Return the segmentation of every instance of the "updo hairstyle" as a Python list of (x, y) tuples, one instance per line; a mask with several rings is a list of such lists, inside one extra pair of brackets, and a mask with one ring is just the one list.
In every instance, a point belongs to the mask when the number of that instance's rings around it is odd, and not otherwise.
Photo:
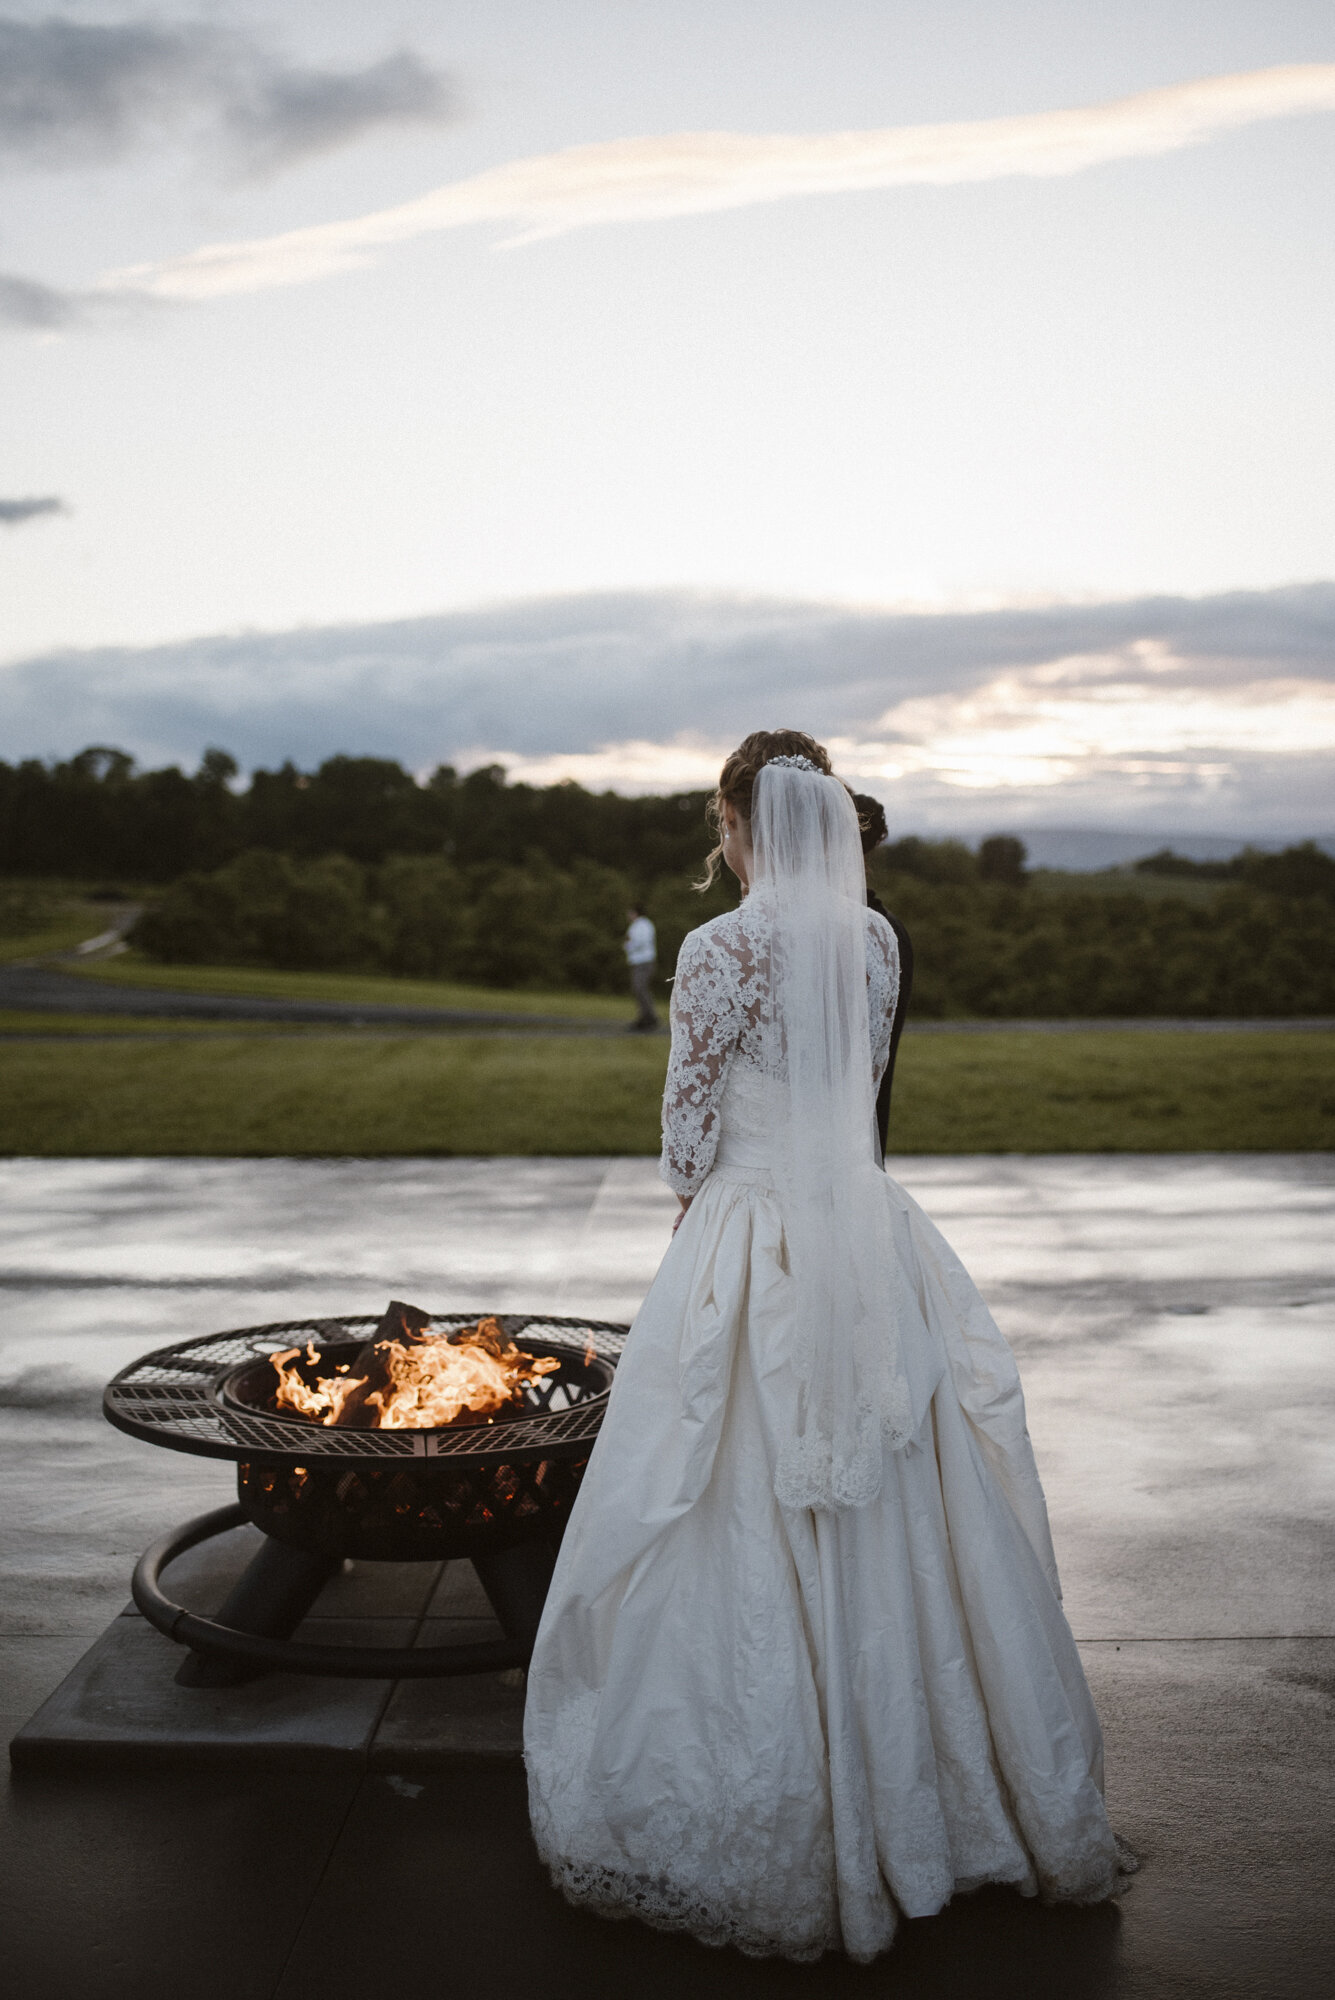
[(779, 757), (804, 756), (825, 775), (833, 775), (828, 752), (809, 735), (795, 730), (757, 731), (749, 734), (723, 764), (717, 789), (706, 809), (706, 818), (719, 840), (706, 859), (704, 876), (692, 886), (702, 893), (713, 884), (723, 855), (722, 833), (724, 804), (732, 806), (744, 824), (750, 825), (755, 778), (766, 764)]
[(888, 839), (888, 825), (884, 806), (874, 797), (853, 792), (851, 796), (857, 814), (864, 856), (871, 854), (876, 848)]

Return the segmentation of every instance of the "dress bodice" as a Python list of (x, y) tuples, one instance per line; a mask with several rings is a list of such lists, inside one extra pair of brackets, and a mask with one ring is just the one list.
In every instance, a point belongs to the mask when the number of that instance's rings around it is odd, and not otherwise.
[(783, 1086), (780, 1080), (767, 1074), (755, 1063), (735, 1055), (727, 1068), (718, 1103), (717, 1142), (712, 1167), (770, 1168), (773, 1160), (773, 1136), (782, 1108), (780, 1099)]
[[(687, 935), (678, 957), (671, 1004), (672, 1046), (664, 1097), (661, 1176), (679, 1195), (692, 1196), (714, 1168), (773, 1168), (773, 1134), (778, 1130), (785, 1073), (766, 1032), (766, 973), (769, 921), (764, 899), (754, 897)], [(883, 917), (866, 911), (866, 954), (872, 1087), (868, 1108), (869, 1133), (875, 1092), (886, 1065), (898, 985), (898, 948), (893, 930)]]

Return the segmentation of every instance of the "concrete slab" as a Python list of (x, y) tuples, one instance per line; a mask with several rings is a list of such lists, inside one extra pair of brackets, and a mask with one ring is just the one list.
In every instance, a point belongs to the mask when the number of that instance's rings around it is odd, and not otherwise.
[(248, 1769), (239, 1775), (128, 1771), (10, 1778), (0, 1819), (0, 1990), (11, 2000), (141, 2000), (160, 1993), (176, 2000), (267, 2000), (277, 1987), (301, 1920), (345, 1823), (357, 1783), (336, 1769), (265, 1773)]
[(80, 1634), (0, 1636), (0, 1729), (7, 1744), (76, 1665), (88, 1647)]
[[(180, 1688), (173, 1679), (183, 1657), (182, 1649), (136, 1616), (124, 1616), (112, 1623), (9, 1744), (14, 1769), (27, 1772), (109, 1765), (133, 1769), (206, 1764), (297, 1770), (338, 1764), (358, 1771), (364, 1764), (390, 1692), (390, 1683), (273, 1674), (237, 1688)], [(413, 1642), (413, 1622), (405, 1619), (341, 1620), (308, 1620), (298, 1633), (326, 1643), (406, 1647)]]
[(1136, 1159), (1085, 1156), (1067, 1159), (923, 1160), (890, 1163), (962, 1256), (1019, 1356), (1035, 1446), (1049, 1501), (1069, 1616), (1080, 1638), (1267, 1636), (1335, 1631), (1335, 1470), (1329, 1445), (1335, 1376), (1335, 1161), (1321, 1156), (1200, 1156)]
[[(524, 1675), (513, 1673), (401, 1684), (274, 1675), (238, 1689), (182, 1689), (173, 1679), (184, 1651), (146, 1624), (131, 1601), (81, 1659), (65, 1661), (65, 1677), (11, 1742), (11, 1761), (21, 1770), (70, 1770), (85, 1765), (208, 1765), (223, 1757), (274, 1768), (299, 1768), (332, 1758), (397, 1770), (406, 1760), (437, 1765), (461, 1757), (514, 1758), (521, 1754)], [(328, 1582), (296, 1635), (317, 1643), (418, 1646), (476, 1643), (504, 1636), (471, 1564), (347, 1562)], [(175, 1600), (206, 1615), (213, 1615), (262, 1542), (259, 1531), (247, 1526), (186, 1552), (163, 1578)]]
[(636, 1158), (609, 1161), (579, 1232), (569, 1248), (566, 1265), (559, 1285), (557, 1310), (569, 1316), (586, 1313), (593, 1318), (619, 1322), (632, 1320), (667, 1246), (678, 1207), (677, 1199), (657, 1177), (656, 1163)]
[[(504, 1673), (472, 1676), (445, 1683), (437, 1681), (401, 1681), (393, 1690), (368, 1752), (371, 1769), (412, 1773), (473, 1762), (518, 1763), (522, 1757), (525, 1674), (519, 1669)], [(422, 1645), (438, 1645), (494, 1636), (495, 1627), (448, 1619), (428, 1619), (417, 1642)]]
[(490, 1603), (471, 1563), (464, 1561), (454, 1561), (444, 1565), (427, 1607), (427, 1616), (438, 1619), (445, 1618), (488, 1621), (493, 1619)]
[[(394, 1683), (328, 1680), (276, 1675), (239, 1689), (182, 1689), (174, 1681), (184, 1651), (147, 1626), (131, 1601), (81, 1659), (68, 1659), (69, 1644), (54, 1655), (63, 1661), (64, 1678), (21, 1729), (13, 1716), (11, 1760), (19, 1770), (73, 1770), (83, 1766), (209, 1766), (221, 1758), (288, 1770), (335, 1759), (389, 1770), (414, 1765), (440, 1766), (462, 1759), (516, 1759), (521, 1755), (524, 1675), (514, 1671), (455, 1680)], [(319, 1643), (439, 1646), (494, 1640), (504, 1636), (470, 1562), (444, 1563), (348, 1563), (330, 1579), (296, 1635)], [(163, 1578), (175, 1600), (206, 1615), (213, 1615), (262, 1542), (260, 1532), (247, 1525), (185, 1553)]]
[[(896, 1160), (892, 1166), (965, 1257), (1019, 1353), (1074, 1623), (1105, 1722), (1114, 1813), (1146, 1850), (1146, 1865), (1120, 1910), (1044, 1911), (1004, 1895), (972, 1897), (906, 1935), (885, 1967), (762, 1967), (568, 1912), (545, 1888), (530, 1857), (519, 1767), (484, 1747), (506, 1703), (456, 1729), (422, 1685), (361, 1752), (378, 1766), (354, 1788), (338, 1774), (207, 1771), (15, 1779), (0, 1818), (0, 1891), (27, 1956), (5, 1961), (24, 1998), (115, 2000), (162, 1985), (209, 2000), (377, 1993), (408, 1977), (488, 1999), (520, 1980), (553, 1995), (821, 1993), (849, 1990), (1067, 2000), (1322, 2000), (1335, 1986), (1326, 1926), (1329, 1739), (1316, 1732), (1331, 1685), (1331, 1605), (1318, 1562), (1335, 1512), (1328, 1444), (1335, 1323), (1335, 1159), (1228, 1158)], [(120, 1438), (97, 1415), (101, 1381), (127, 1358), (192, 1330), (380, 1306), (391, 1292), (442, 1306), (533, 1306), (628, 1318), (658, 1264), (675, 1205), (648, 1162), (40, 1162), (0, 1164), (0, 1706), (21, 1722), (111, 1619), (178, 1654), (122, 1611), (133, 1559), (166, 1526), (232, 1497), (229, 1470)], [(389, 1931), (352, 1913), (353, 1890), (370, 1852), (430, 1884), (431, 1920)], [(487, 1620), (467, 1571), (451, 1565), (430, 1588), (428, 1619)], [(417, 1581), (388, 1578), (376, 1613), (418, 1621)], [(351, 1572), (327, 1596), (341, 1617), (370, 1601)], [(221, 1549), (182, 1587), (205, 1598), (224, 1582)]]
[(1200, 1278), (1189, 1315), (1132, 1286), (1009, 1293), (995, 1301), (998, 1315), (1016, 1347), (1025, 1381), (1030, 1425), (1049, 1498), (1070, 1617), (1082, 1638), (1278, 1636), (1335, 1631), (1335, 1575), (1330, 1442), (1335, 1303), (1270, 1286), (1248, 1299), (1236, 1283)]
[(1329, 1224), (1335, 1197), (1335, 1155), (1201, 1155), (1105, 1155), (890, 1158), (886, 1166), (932, 1214), (989, 1298), (1000, 1286), (1163, 1285), (1192, 1287), (1203, 1282), (1277, 1280), (1299, 1293), (1306, 1283), (1330, 1283), (1335, 1274)]
[[(1331, 1860), (1331, 1773), (1312, 1770), (1312, 1737), (1335, 1654), (1333, 1644), (1188, 1646), (1155, 1643), (1085, 1648), (1086, 1663), (1105, 1714), (1114, 1724), (1110, 1799), (1143, 1851), (1143, 1868), (1120, 1905), (1087, 1910), (1048, 1909), (999, 1891), (958, 1900), (937, 1918), (905, 1925), (890, 1958), (869, 1969), (829, 1960), (814, 1968), (756, 1962), (570, 1911), (547, 1884), (528, 1846), (522, 1772), (414, 1768), (368, 1779), (295, 1945), (279, 2000), (347, 2000), (367, 1990), (398, 1991), (435, 1977), (468, 1996), (540, 1989), (554, 1995), (670, 2000), (687, 1990), (702, 2000), (880, 1993), (908, 2000), (1283, 2000), (1328, 2000), (1335, 1969), (1326, 1896)], [(375, 1853), (386, 1876), (411, 1873), (435, 1887), (431, 1937), (401, 1925), (371, 1936), (338, 1923), (366, 1853)]]
[(1335, 1639), (1309, 1641), (1236, 1641), (1084, 1646), (1082, 1652), (1109, 1746), (1108, 1797), (1114, 1822), (1140, 1853), (1143, 1865), (1121, 1910), (1117, 2000), (1159, 2000), (1163, 1995), (1275, 2000), (1319, 2000), (1335, 1991), (1335, 1937), (1329, 1885), (1335, 1880), (1335, 1761), (1330, 1754), (1332, 1703), (1335, 1699)]

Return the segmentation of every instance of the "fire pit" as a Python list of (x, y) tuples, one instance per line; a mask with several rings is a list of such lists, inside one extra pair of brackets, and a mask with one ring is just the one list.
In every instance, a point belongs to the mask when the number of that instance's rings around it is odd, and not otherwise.
[[(428, 1315), (396, 1303), (379, 1323), (370, 1317), (276, 1324), (188, 1340), (148, 1354), (116, 1375), (104, 1394), (104, 1414), (118, 1428), (150, 1443), (236, 1462), (238, 1501), (188, 1523), (146, 1550), (133, 1576), (133, 1599), (150, 1623), (192, 1649), (177, 1678), (187, 1685), (223, 1685), (271, 1669), (380, 1678), (459, 1674), (527, 1664), (557, 1549), (600, 1424), (627, 1329), (621, 1325), (539, 1316)], [(341, 1562), (460, 1559), (471, 1559), (505, 1633), (504, 1640), (412, 1649), (319, 1646), (290, 1637)], [(184, 1551), (248, 1521), (267, 1539), (214, 1620), (174, 1603), (162, 1590), (161, 1572)]]

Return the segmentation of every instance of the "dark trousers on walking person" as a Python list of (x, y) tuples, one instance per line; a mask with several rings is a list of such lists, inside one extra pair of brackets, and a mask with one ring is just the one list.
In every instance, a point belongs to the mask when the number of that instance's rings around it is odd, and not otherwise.
[(633, 964), (629, 967), (631, 987), (638, 1009), (636, 1020), (631, 1025), (636, 1029), (644, 1031), (656, 1030), (659, 1025), (659, 1019), (653, 1002), (652, 985), (656, 971), (655, 962)]

